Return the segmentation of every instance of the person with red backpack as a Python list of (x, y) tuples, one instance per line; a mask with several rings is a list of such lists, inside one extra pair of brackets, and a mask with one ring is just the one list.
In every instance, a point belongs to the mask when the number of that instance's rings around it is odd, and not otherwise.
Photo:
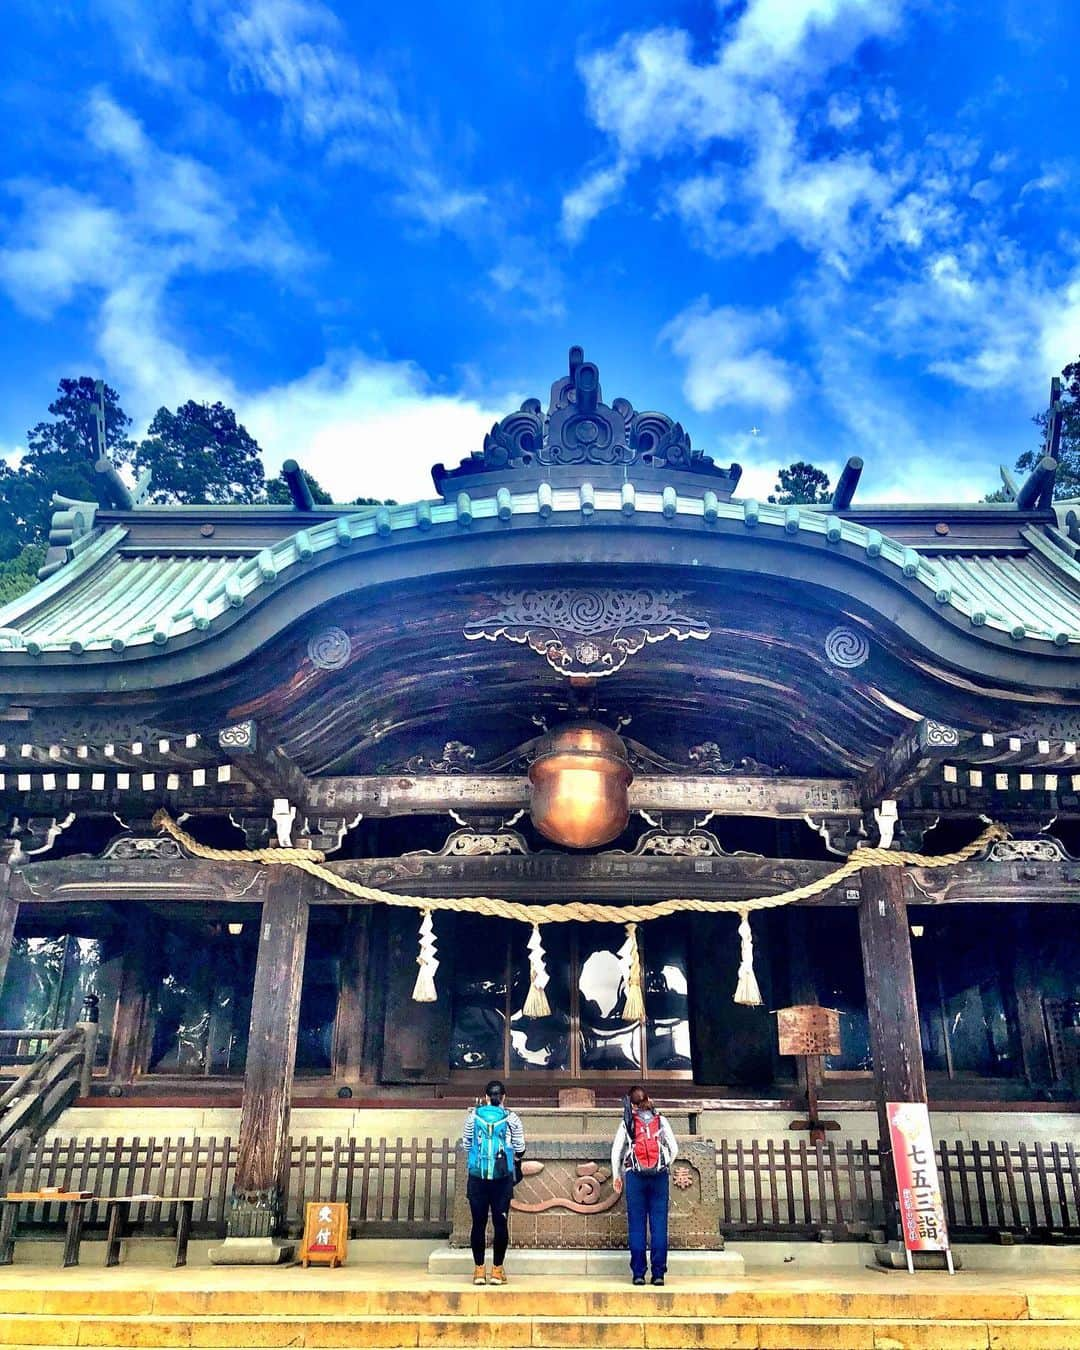
[[(520, 1166), (525, 1150), (525, 1137), (520, 1118), (504, 1106), (505, 1086), (500, 1080), (492, 1080), (485, 1088), (486, 1102), (471, 1109), (464, 1123), (462, 1142), (468, 1154), (467, 1197), (472, 1218), (471, 1243), (474, 1260), (474, 1285), (506, 1285), (504, 1262), (509, 1239), (508, 1216), (515, 1180), (520, 1180)], [(493, 1262), (489, 1272), (485, 1264), (486, 1231), (489, 1211), (493, 1229)]]
[(654, 1108), (644, 1087), (639, 1085), (632, 1088), (623, 1100), (624, 1114), (613, 1141), (611, 1160), (613, 1187), (617, 1195), (625, 1191), (632, 1280), (634, 1285), (645, 1285), (647, 1239), (653, 1286), (664, 1286), (668, 1253), (669, 1167), (678, 1154), (677, 1140), (667, 1120)]

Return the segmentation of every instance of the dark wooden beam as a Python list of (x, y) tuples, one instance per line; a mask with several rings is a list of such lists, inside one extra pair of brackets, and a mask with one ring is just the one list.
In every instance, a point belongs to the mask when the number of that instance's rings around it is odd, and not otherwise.
[(112, 902), (262, 903), (270, 868), (263, 864), (217, 862), (191, 858), (136, 860), (70, 858), (28, 863), (13, 871), (11, 881), (12, 895), (28, 908), (59, 903)]
[[(679, 811), (702, 815), (711, 811), (719, 815), (788, 818), (859, 815), (862, 809), (852, 780), (785, 777), (734, 775), (644, 775), (636, 777), (629, 788), (630, 810), (650, 812)], [(529, 806), (530, 786), (525, 775), (433, 774), (330, 777), (310, 780), (310, 792), (304, 804), (309, 813), (327, 815), (360, 812), (369, 817), (472, 811), (510, 814)]]
[[(833, 872), (839, 862), (754, 856), (678, 857), (639, 856), (617, 851), (584, 856), (552, 851), (523, 855), (447, 857), (437, 853), (327, 862), (328, 869), (341, 876), (392, 892), (437, 896), (492, 894), (504, 898), (556, 902), (571, 893), (605, 900), (642, 895), (658, 898), (686, 895), (738, 900), (775, 894)], [(186, 903), (257, 904), (264, 900), (270, 867), (266, 864), (213, 862), (190, 857), (171, 861), (70, 858), (29, 863), (12, 871), (9, 890), (27, 912), (60, 904)], [(901, 880), (908, 903), (1035, 903), (1080, 904), (1080, 860), (1070, 859), (1048, 840), (1055, 857), (1012, 861), (976, 860), (945, 869), (905, 869)], [(313, 904), (364, 905), (368, 903), (311, 878), (304, 878)], [(804, 903), (810, 905), (858, 904), (861, 890), (855, 877)]]
[(294, 805), (300, 806), (308, 801), (312, 794), (312, 783), (279, 747), (266, 743), (257, 723), (251, 719), (220, 730), (218, 739), (221, 751), (240, 771), (260, 794), (269, 799), (286, 798)]
[(957, 758), (972, 735), (931, 719), (924, 719), (912, 724), (889, 748), (877, 763), (859, 779), (856, 788), (858, 798), (864, 809), (869, 809), (887, 799), (898, 800), (933, 772), (944, 761)]
[(926, 1082), (907, 913), (901, 875), (898, 869), (878, 868), (862, 872), (859, 921), (882, 1164), (881, 1171), (889, 1239), (900, 1236), (899, 1215), (886, 1106), (887, 1102), (926, 1102)]
[(309, 910), (304, 875), (284, 867), (273, 866), (262, 911), (239, 1131), (235, 1183), (228, 1223), (229, 1237), (270, 1238), (277, 1236), (284, 1218), (283, 1181), (288, 1149), (290, 1104), (299, 1016), (299, 1009)]

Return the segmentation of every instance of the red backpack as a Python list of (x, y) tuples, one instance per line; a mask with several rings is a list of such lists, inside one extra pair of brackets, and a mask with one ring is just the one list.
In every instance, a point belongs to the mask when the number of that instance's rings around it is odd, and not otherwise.
[(650, 1120), (642, 1121), (635, 1110), (630, 1117), (630, 1166), (633, 1171), (644, 1174), (654, 1174), (660, 1172), (663, 1166), (661, 1148), (662, 1119), (659, 1113), (655, 1112)]

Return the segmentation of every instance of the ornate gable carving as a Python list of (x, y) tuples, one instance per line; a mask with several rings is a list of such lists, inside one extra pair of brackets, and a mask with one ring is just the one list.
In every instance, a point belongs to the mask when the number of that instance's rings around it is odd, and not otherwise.
[(483, 448), (449, 470), (440, 464), (432, 469), (436, 489), (445, 496), (469, 486), (472, 476), (481, 474), (528, 475), (553, 481), (580, 478), (580, 473), (559, 474), (589, 465), (591, 480), (606, 482), (604, 470), (622, 471), (634, 465), (636, 480), (651, 473), (662, 473), (665, 482), (672, 481), (672, 473), (702, 475), (701, 487), (710, 487), (720, 498), (729, 498), (740, 478), (741, 466), (718, 467), (710, 456), (693, 449), (689, 436), (680, 424), (661, 412), (636, 412), (627, 399), (617, 397), (610, 406), (603, 402), (597, 365), (585, 361), (581, 347), (570, 348), (568, 375), (554, 382), (546, 415), (539, 400), (532, 397), (495, 425), (485, 438)]

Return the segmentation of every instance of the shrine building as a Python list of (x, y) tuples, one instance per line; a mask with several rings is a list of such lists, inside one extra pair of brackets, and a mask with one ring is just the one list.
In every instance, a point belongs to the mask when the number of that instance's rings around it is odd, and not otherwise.
[[(1080, 535), (1076, 513), (1052, 501), (1055, 461), (1046, 458), (1004, 503), (872, 505), (858, 498), (861, 460), (849, 460), (830, 505), (775, 505), (739, 494), (740, 466), (714, 463), (670, 417), (602, 396), (597, 368), (575, 347), (547, 402), (529, 398), (458, 465), (435, 464), (433, 498), (397, 506), (314, 505), (304, 475), (288, 463), (291, 506), (144, 506), (103, 473), (103, 502), (57, 502), (41, 582), (0, 611), (0, 1026), (21, 1038), (7, 1077), (30, 1061), (28, 1033), (94, 1025), (93, 1057), (76, 1087), (0, 1107), (0, 1147), (29, 1146), (76, 1117), (83, 1136), (147, 1134), (154, 1110), (235, 1113), (230, 1233), (266, 1233), (284, 1222), (279, 1180), (299, 1113), (319, 1111), (321, 1135), (446, 1138), (489, 1078), (503, 1077), (515, 1108), (550, 1123), (561, 1099), (608, 1113), (638, 1079), (692, 1132), (780, 1144), (801, 1111), (887, 1150), (877, 1125), (886, 1102), (927, 1101), (944, 1134), (1019, 1142), (1075, 1138), (1080, 1084)], [(782, 1055), (775, 1012), (794, 1005), (837, 1010), (839, 1035), (828, 1054)], [(244, 855), (268, 848), (307, 856), (316, 870)], [(906, 866), (870, 865), (876, 850), (924, 855)]]

